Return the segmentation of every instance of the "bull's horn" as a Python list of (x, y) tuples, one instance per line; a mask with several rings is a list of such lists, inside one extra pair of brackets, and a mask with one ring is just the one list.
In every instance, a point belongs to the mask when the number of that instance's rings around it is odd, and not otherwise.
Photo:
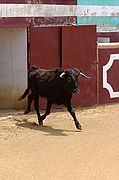
[(65, 74), (65, 72), (64, 72), (63, 73), (62, 72), (60, 76), (62, 79)]
[(89, 77), (82, 72), (80, 70), (80, 75), (84, 77), (89, 79), (91, 77)]

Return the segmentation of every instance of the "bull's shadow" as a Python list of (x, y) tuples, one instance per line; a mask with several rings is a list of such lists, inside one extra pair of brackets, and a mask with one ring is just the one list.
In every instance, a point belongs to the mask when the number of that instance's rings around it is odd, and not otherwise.
[(54, 129), (53, 127), (44, 125), (42, 126), (37, 125), (31, 122), (29, 122), (25, 119), (21, 121), (17, 120), (16, 120), (17, 122), (15, 123), (17, 127), (27, 128), (33, 130), (41, 131), (47, 133), (42, 135), (47, 136), (51, 136), (49, 135), (54, 136), (67, 136), (69, 135), (65, 133), (68, 132), (73, 132), (71, 133), (77, 132), (81, 132), (78, 130), (72, 130), (58, 129)]

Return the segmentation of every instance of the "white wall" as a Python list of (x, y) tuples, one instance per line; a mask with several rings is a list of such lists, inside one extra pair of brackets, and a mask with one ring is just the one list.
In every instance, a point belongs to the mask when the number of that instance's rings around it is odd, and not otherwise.
[(23, 108), (25, 105), (25, 101), (20, 102), (18, 101), (18, 97), (22, 94), (27, 86), (27, 29), (23, 28), (10, 28), (12, 29), (5, 28), (1, 28), (0, 31), (0, 108)]

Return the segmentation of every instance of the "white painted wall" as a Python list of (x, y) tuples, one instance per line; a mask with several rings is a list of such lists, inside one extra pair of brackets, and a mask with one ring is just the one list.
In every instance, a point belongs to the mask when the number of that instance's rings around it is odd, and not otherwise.
[[(40, 4), (36, 3), (28, 4), (0, 4), (0, 17), (52, 17), (71, 16), (77, 16), (86, 17), (90, 16), (97, 17), (95, 16), (107, 17), (105, 16), (114, 17), (112, 16), (117, 17), (119, 16), (119, 5), (111, 5), (107, 3), (109, 5), (103, 5), (103, 2), (102, 5), (94, 5), (93, 3), (88, 5), (85, 4), (81, 5), (83, 1), (84, 0), (82, 0), (81, 4), (79, 1), (79, 5), (68, 5), (44, 4)], [(96, 0), (98, 1), (100, 0)]]
[(25, 101), (20, 102), (18, 101), (18, 97), (22, 94), (27, 86), (27, 30), (24, 28), (10, 28), (12, 29), (5, 28), (1, 28), (0, 31), (0, 108), (23, 108), (25, 105)]

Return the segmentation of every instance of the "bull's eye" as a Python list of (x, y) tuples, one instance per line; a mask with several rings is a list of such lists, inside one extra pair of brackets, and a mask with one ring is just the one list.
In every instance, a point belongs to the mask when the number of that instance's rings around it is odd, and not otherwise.
[(68, 82), (71, 82), (71, 78), (69, 76), (68, 78)]

